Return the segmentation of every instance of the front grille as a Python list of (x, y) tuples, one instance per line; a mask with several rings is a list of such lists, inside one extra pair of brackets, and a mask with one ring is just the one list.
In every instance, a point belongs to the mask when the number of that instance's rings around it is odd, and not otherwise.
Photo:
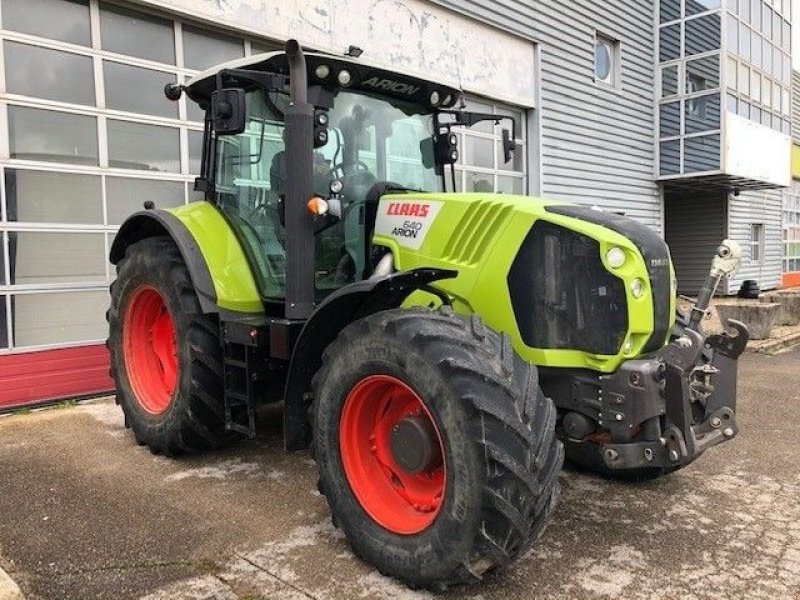
[(532, 227), (511, 267), (507, 280), (513, 309), (523, 341), (530, 347), (581, 350), (595, 354), (613, 355), (618, 352), (628, 330), (628, 314), (624, 282), (607, 271), (601, 261), (599, 243), (594, 239), (548, 222), (540, 220)]
[(664, 345), (674, 316), (670, 313), (671, 295), (670, 256), (668, 246), (656, 232), (639, 222), (623, 216), (593, 209), (589, 207), (569, 205), (559, 205), (546, 207), (547, 212), (576, 218), (603, 226), (626, 237), (638, 248), (647, 266), (653, 300), (654, 330), (643, 349), (643, 353), (653, 352)]

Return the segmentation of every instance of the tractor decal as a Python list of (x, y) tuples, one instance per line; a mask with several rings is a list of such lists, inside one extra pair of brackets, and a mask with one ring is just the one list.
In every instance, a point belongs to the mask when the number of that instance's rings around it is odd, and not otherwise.
[(409, 201), (381, 200), (379, 207), (376, 222), (375, 231), (377, 235), (391, 236), (401, 246), (412, 249), (419, 249), (432, 225), (443, 203), (439, 201)]

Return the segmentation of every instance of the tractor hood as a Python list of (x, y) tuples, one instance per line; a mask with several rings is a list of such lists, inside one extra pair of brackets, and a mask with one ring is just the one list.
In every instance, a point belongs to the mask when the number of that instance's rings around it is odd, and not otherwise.
[[(374, 243), (391, 249), (398, 269), (407, 270), (425, 266), (459, 271), (457, 278), (436, 284), (455, 298), (454, 309), (479, 314), (496, 330), (508, 332), (515, 340), (515, 348), (526, 348), (522, 355), (538, 365), (587, 368), (611, 373), (622, 361), (655, 351), (665, 344), (675, 316), (673, 270), (667, 246), (657, 233), (633, 219), (587, 207), (522, 196), (483, 194), (407, 194), (382, 196), (376, 216)], [(411, 299), (412, 303), (430, 302), (420, 296)]]

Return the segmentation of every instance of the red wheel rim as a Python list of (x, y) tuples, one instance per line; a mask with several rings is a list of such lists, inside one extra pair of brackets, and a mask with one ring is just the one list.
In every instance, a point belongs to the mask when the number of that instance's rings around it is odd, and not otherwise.
[(141, 286), (134, 291), (128, 305), (124, 320), (123, 335), (124, 360), (129, 381), (137, 400), (144, 410), (152, 414), (162, 414), (170, 405), (178, 377), (178, 367), (176, 333), (174, 322), (161, 294), (152, 286)]
[[(373, 375), (360, 380), (349, 393), (345, 401), (340, 421), (340, 448), (345, 475), (358, 501), (371, 518), (388, 530), (398, 534), (409, 535), (421, 532), (433, 523), (443, 504), (446, 478), (444, 450), (440, 433), (430, 413), (417, 393), (397, 378), (386, 375)], [(438, 443), (441, 459), (436, 465), (420, 473), (414, 474), (406, 471), (394, 460), (390, 445), (391, 430), (400, 420), (409, 417), (423, 417), (429, 420)]]

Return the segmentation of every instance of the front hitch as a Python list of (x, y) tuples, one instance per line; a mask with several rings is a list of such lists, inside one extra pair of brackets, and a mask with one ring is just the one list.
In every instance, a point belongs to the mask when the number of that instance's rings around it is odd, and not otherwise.
[[(607, 467), (615, 470), (648, 467), (670, 468), (688, 464), (710, 447), (735, 437), (739, 430), (736, 419), (736, 394), (737, 360), (743, 351), (749, 338), (748, 330), (741, 322), (730, 320), (727, 326), (733, 331), (705, 337), (692, 328), (650, 357), (625, 362), (616, 373), (602, 377), (602, 426), (608, 429), (611, 435), (610, 443), (603, 444), (603, 458)], [(639, 434), (638, 438), (645, 441), (632, 441), (633, 436)]]

